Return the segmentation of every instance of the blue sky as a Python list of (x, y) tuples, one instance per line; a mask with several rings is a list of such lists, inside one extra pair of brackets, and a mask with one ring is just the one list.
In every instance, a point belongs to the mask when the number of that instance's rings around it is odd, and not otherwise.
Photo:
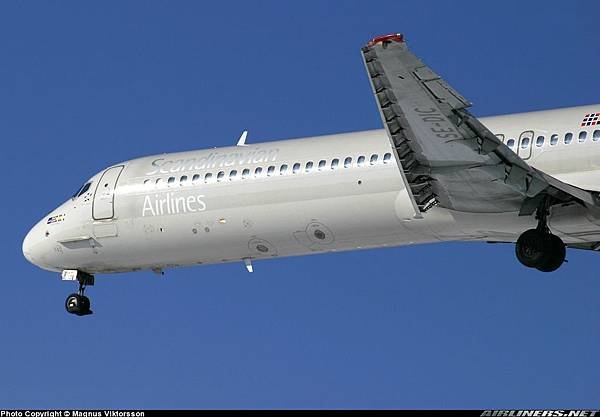
[(3, 1), (0, 5), (0, 130), (4, 192), (1, 207), (3, 276), (0, 282), (0, 403), (1, 407), (117, 407), (173, 408), (318, 407), (482, 408), (491, 407), (595, 407), (599, 406), (600, 279), (597, 275), (598, 254), (568, 251), (568, 264), (550, 276), (522, 268), (514, 258), (513, 246), (459, 243), (364, 251), (257, 262), (251, 276), (241, 263), (170, 270), (163, 279), (149, 272), (100, 277), (89, 291), (96, 314), (80, 319), (64, 312), (64, 299), (75, 287), (25, 262), (20, 243), (31, 225), (74, 192), (85, 179), (109, 164), (143, 155), (234, 144), (242, 129), (249, 129), (249, 142), (376, 128), (381, 125), (358, 49), (375, 34), (403, 31), (415, 52), (473, 102), (475, 114), (484, 115), (598, 103), (599, 36), (597, 7), (592, 1), (403, 2), (196, 2), (192, 1), (62, 2)]

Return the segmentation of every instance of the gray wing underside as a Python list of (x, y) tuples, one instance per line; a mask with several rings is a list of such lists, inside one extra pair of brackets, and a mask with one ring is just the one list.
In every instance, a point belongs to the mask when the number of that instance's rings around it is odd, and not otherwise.
[(476, 118), (467, 109), (471, 104), (414, 55), (400, 36), (395, 35), (394, 39), (377, 42), (373, 41), (362, 49), (363, 57), (383, 122), (394, 149), (406, 183), (410, 189), (415, 207), (421, 213), (436, 205), (450, 209), (467, 212), (507, 212), (518, 211), (522, 214), (532, 214), (541, 198), (547, 195), (560, 203), (575, 200), (585, 205), (596, 206), (596, 196), (589, 192), (564, 183), (530, 166), (504, 144)]

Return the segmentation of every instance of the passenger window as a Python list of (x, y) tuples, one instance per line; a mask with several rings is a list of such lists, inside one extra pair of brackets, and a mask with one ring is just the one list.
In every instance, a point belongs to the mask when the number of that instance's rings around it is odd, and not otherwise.
[[(145, 179), (147, 180), (144, 180), (143, 184), (147, 186), (148, 185), (150, 184), (150, 180), (149, 179)], [(78, 194), (78, 195), (79, 196), (81, 193)]]
[(164, 184), (164, 180), (161, 178), (157, 178), (155, 182), (156, 186), (158, 187), (162, 187)]
[(246, 168), (242, 172), (242, 179), (246, 179), (248, 178), (250, 174), (250, 170)]
[(503, 134), (496, 134), (495, 136), (501, 141), (503, 142), (505, 138), (505, 135)]
[(558, 134), (552, 134), (550, 140), (550, 145), (553, 146), (557, 144), (559, 139)]
[(237, 170), (231, 170), (229, 176), (229, 180), (231, 181), (235, 179), (237, 175)]
[(566, 144), (570, 144), (573, 138), (573, 134), (571, 133), (566, 133), (564, 137), (564, 143)]
[(511, 138), (507, 140), (506, 145), (510, 148), (512, 149), (514, 147), (515, 143), (515, 139)]
[(204, 182), (207, 183), (211, 182), (212, 178), (212, 173), (206, 173), (204, 178)]
[(259, 177), (262, 176), (262, 171), (263, 171), (262, 167), (257, 167), (255, 170), (254, 174), (257, 179)]
[(587, 132), (585, 131), (580, 131), (580, 132), (578, 136), (578, 141), (581, 142), (585, 142), (585, 141), (587, 137)]
[(528, 137), (526, 137), (521, 140), (521, 146), (520, 144), (521, 149), (525, 149), (529, 147), (530, 142), (530, 138)]
[(200, 179), (200, 175), (199, 174), (195, 174), (194, 176), (193, 174), (192, 180), (192, 184), (196, 184), (199, 180)]
[(592, 138), (594, 140), (592, 141), (596, 141), (600, 140), (600, 130), (594, 130)]
[(284, 164), (280, 166), (280, 170), (279, 171), (280, 175), (285, 175), (286, 171), (287, 173), (288, 165), (286, 164)]
[(536, 140), (536, 146), (539, 147), (543, 146), (545, 140), (545, 136), (541, 135), (542, 136), (538, 136)]
[(374, 155), (371, 155), (370, 159), (370, 163), (371, 165), (375, 165), (376, 164), (378, 159), (378, 155), (376, 154), (372, 154)]
[(173, 185), (175, 181), (175, 177), (170, 177), (168, 180), (168, 186), (173, 186)]
[(275, 170), (275, 166), (269, 166), (267, 171), (267, 175), (270, 176), (272, 176)]
[(218, 172), (217, 177), (217, 181), (219, 181), (219, 182), (224, 178), (225, 174), (223, 171), (219, 171), (221, 172)]
[(388, 153), (384, 154), (383, 160), (384, 164), (386, 164), (390, 162), (391, 158), (391, 153)]
[(344, 168), (350, 168), (352, 164), (352, 157), (346, 157), (344, 161)]
[(321, 171), (325, 168), (326, 164), (326, 161), (325, 160), (321, 160), (320, 162), (319, 160), (318, 166), (318, 170)]
[(307, 173), (311, 171), (313, 167), (313, 163), (314, 162), (310, 161), (306, 163), (305, 168), (305, 172), (307, 172)]
[(334, 170), (338, 168), (339, 163), (339, 159), (336, 158), (332, 160), (331, 165), (331, 169)]
[(299, 163), (295, 163), (292, 170), (293, 174), (295, 174), (299, 172), (301, 167), (301, 164)]
[(361, 167), (364, 165), (365, 161), (365, 156), (359, 156), (357, 160), (357, 164), (360, 168)]
[(186, 185), (187, 181), (188, 181), (188, 177), (184, 175), (180, 177), (180, 185), (182, 186)]

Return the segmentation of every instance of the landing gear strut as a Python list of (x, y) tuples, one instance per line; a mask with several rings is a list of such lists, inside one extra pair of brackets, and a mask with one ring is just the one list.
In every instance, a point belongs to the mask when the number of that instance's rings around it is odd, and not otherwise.
[(528, 267), (537, 269), (543, 272), (551, 272), (557, 270), (565, 260), (566, 251), (564, 242), (557, 236), (552, 234), (547, 225), (547, 219), (549, 212), (549, 198), (546, 198), (537, 210), (536, 215), (538, 222), (537, 228), (527, 230), (521, 234), (516, 243), (515, 250), (518, 260), (524, 265)]
[(94, 276), (84, 273), (78, 271), (77, 275), (77, 279), (79, 283), (79, 288), (77, 293), (73, 293), (68, 296), (65, 302), (65, 307), (67, 312), (80, 316), (88, 315), (93, 313), (90, 308), (90, 299), (83, 294), (87, 285), (93, 285), (94, 281)]

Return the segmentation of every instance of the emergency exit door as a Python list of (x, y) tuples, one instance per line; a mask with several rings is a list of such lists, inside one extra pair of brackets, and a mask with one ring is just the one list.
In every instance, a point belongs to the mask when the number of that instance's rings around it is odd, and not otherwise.
[(534, 132), (532, 131), (526, 131), (521, 134), (519, 138), (517, 150), (517, 154), (524, 160), (529, 159), (532, 155), (533, 142)]
[(122, 165), (109, 168), (102, 175), (96, 187), (93, 202), (92, 216), (94, 220), (99, 220), (110, 219), (114, 217), (114, 207), (115, 191), (117, 184), (118, 178), (124, 167)]

